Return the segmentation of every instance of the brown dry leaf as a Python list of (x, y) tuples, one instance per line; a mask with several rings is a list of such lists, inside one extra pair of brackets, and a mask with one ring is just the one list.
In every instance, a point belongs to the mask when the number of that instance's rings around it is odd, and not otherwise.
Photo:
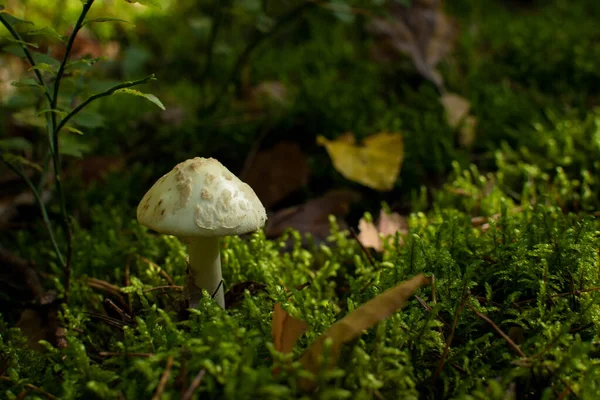
[(280, 303), (276, 303), (274, 307), (272, 322), (272, 334), (274, 346), (276, 350), (284, 354), (290, 353), (292, 351), (295, 344), (302, 334), (307, 330), (308, 326), (305, 321), (295, 318), (288, 314), (282, 307)]
[(445, 109), (446, 117), (447, 121), (450, 126), (454, 128), (458, 126), (469, 113), (470, 109), (470, 102), (465, 98), (454, 93), (446, 93), (441, 96), (440, 101)]
[(356, 192), (339, 190), (337, 191), (330, 191), (323, 196), (309, 201), (305, 204), (283, 209), (268, 218), (265, 230), (266, 237), (271, 238), (281, 236), (287, 228), (293, 228), (302, 233), (310, 233), (315, 237), (319, 239), (324, 239), (330, 232), (329, 215), (333, 215), (337, 217), (343, 217), (349, 212), (351, 203), (359, 200), (359, 196)]
[(375, 49), (378, 53), (383, 54), (385, 49), (389, 48), (395, 52), (410, 56), (418, 72), (427, 79), (434, 83), (443, 92), (443, 80), (436, 67), (439, 62), (452, 48), (457, 32), (455, 24), (451, 18), (444, 14), (441, 0), (415, 0), (410, 2), (410, 6), (405, 6), (396, 2), (391, 2), (387, 16), (373, 18), (368, 29), (382, 40)]
[(249, 107), (258, 111), (270, 105), (284, 107), (290, 104), (290, 96), (287, 88), (281, 81), (265, 81), (260, 83), (256, 86), (250, 89), (249, 94)]
[(454, 93), (444, 93), (440, 99), (440, 101), (444, 108), (448, 125), (458, 129), (458, 134), (459, 144), (463, 147), (469, 147), (473, 144), (475, 137), (475, 130), (477, 123), (477, 118), (469, 114), (471, 106), (468, 100)]
[(243, 180), (250, 185), (253, 189), (266, 208), (270, 208), (290, 194), (308, 184), (309, 168), (306, 155), (295, 142), (279, 142), (273, 148), (259, 152), (246, 169), (247, 173)]
[(399, 174), (404, 155), (403, 141), (401, 134), (382, 132), (366, 138), (363, 146), (356, 146), (354, 136), (348, 132), (335, 140), (328, 140), (320, 135), (316, 142), (326, 148), (336, 170), (348, 179), (379, 191), (389, 191), (393, 188)]
[(373, 248), (379, 252), (383, 251), (383, 241), (380, 234), (387, 240), (391, 236), (395, 235), (397, 231), (405, 235), (408, 231), (408, 225), (407, 218), (397, 213), (392, 213), (388, 214), (384, 210), (380, 210), (380, 215), (376, 225), (361, 218), (358, 225), (359, 231), (358, 239), (364, 246)]
[[(414, 293), (419, 288), (430, 283), (430, 279), (420, 274), (388, 290), (372, 299), (335, 323), (306, 350), (299, 360), (307, 370), (316, 375), (321, 369), (321, 362), (320, 357), (323, 353), (326, 339), (331, 338), (331, 352), (328, 359), (329, 363), (328, 367), (332, 367), (336, 362), (343, 344), (356, 338), (361, 335), (363, 331), (373, 326), (377, 323), (387, 318), (399, 309), (405, 306), (408, 300)], [(310, 380), (302, 379), (299, 386), (306, 390), (314, 390), (315, 382)]]

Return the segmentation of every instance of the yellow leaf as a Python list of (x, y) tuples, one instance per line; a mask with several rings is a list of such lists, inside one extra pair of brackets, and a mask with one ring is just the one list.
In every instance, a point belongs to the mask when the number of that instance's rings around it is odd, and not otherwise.
[(335, 140), (329, 140), (321, 136), (316, 140), (319, 145), (325, 146), (336, 170), (348, 179), (379, 191), (388, 191), (392, 189), (398, 177), (403, 159), (403, 140), (400, 134), (382, 132), (364, 139), (364, 146), (356, 146), (354, 136), (348, 132)]
[[(321, 369), (321, 362), (319, 357), (323, 352), (326, 340), (331, 338), (331, 351), (328, 367), (334, 366), (343, 344), (356, 338), (364, 331), (378, 322), (387, 318), (399, 309), (403, 307), (416, 290), (422, 286), (430, 283), (430, 279), (419, 273), (414, 277), (388, 290), (367, 302), (327, 329), (301, 356), (300, 361), (307, 370), (316, 375)], [(299, 383), (304, 390), (310, 390), (314, 388), (315, 382), (303, 378)]]

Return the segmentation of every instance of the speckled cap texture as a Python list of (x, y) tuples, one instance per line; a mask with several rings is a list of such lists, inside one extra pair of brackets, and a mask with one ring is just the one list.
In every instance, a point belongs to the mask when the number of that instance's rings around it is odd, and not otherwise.
[(156, 182), (144, 196), (137, 208), (137, 218), (140, 223), (158, 232), (182, 237), (238, 235), (255, 231), (264, 226), (266, 219), (266, 210), (250, 186), (240, 180), (218, 161), (212, 158), (203, 158), (197, 157), (180, 163)]

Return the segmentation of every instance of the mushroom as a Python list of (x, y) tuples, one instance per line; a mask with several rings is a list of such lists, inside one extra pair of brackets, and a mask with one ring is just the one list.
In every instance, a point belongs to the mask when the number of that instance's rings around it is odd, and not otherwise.
[(203, 288), (212, 294), (219, 305), (224, 308), (224, 292), (222, 282), (219, 237), (230, 235), (238, 235), (255, 231), (264, 226), (267, 217), (265, 209), (251, 187), (236, 177), (216, 159), (196, 157), (180, 163), (156, 182), (144, 196), (137, 208), (137, 219), (139, 223), (161, 233), (169, 234), (179, 237), (188, 245), (189, 261), (185, 292), (189, 297), (190, 307), (197, 308)]

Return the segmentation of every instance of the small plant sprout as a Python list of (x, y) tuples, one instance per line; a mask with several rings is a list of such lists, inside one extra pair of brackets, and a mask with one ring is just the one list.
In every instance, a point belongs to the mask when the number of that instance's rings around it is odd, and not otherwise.
[(187, 244), (189, 255), (189, 263), (185, 292), (189, 299), (190, 307), (197, 308), (203, 288), (212, 294), (219, 305), (224, 308), (224, 294), (221, 269), (219, 240), (221, 236), (238, 235), (255, 231), (264, 226), (267, 217), (265, 209), (252, 188), (234, 175), (217, 160), (196, 157), (180, 163), (156, 182), (144, 196), (137, 208), (137, 218), (140, 223), (160, 233), (170, 234), (179, 237)]

